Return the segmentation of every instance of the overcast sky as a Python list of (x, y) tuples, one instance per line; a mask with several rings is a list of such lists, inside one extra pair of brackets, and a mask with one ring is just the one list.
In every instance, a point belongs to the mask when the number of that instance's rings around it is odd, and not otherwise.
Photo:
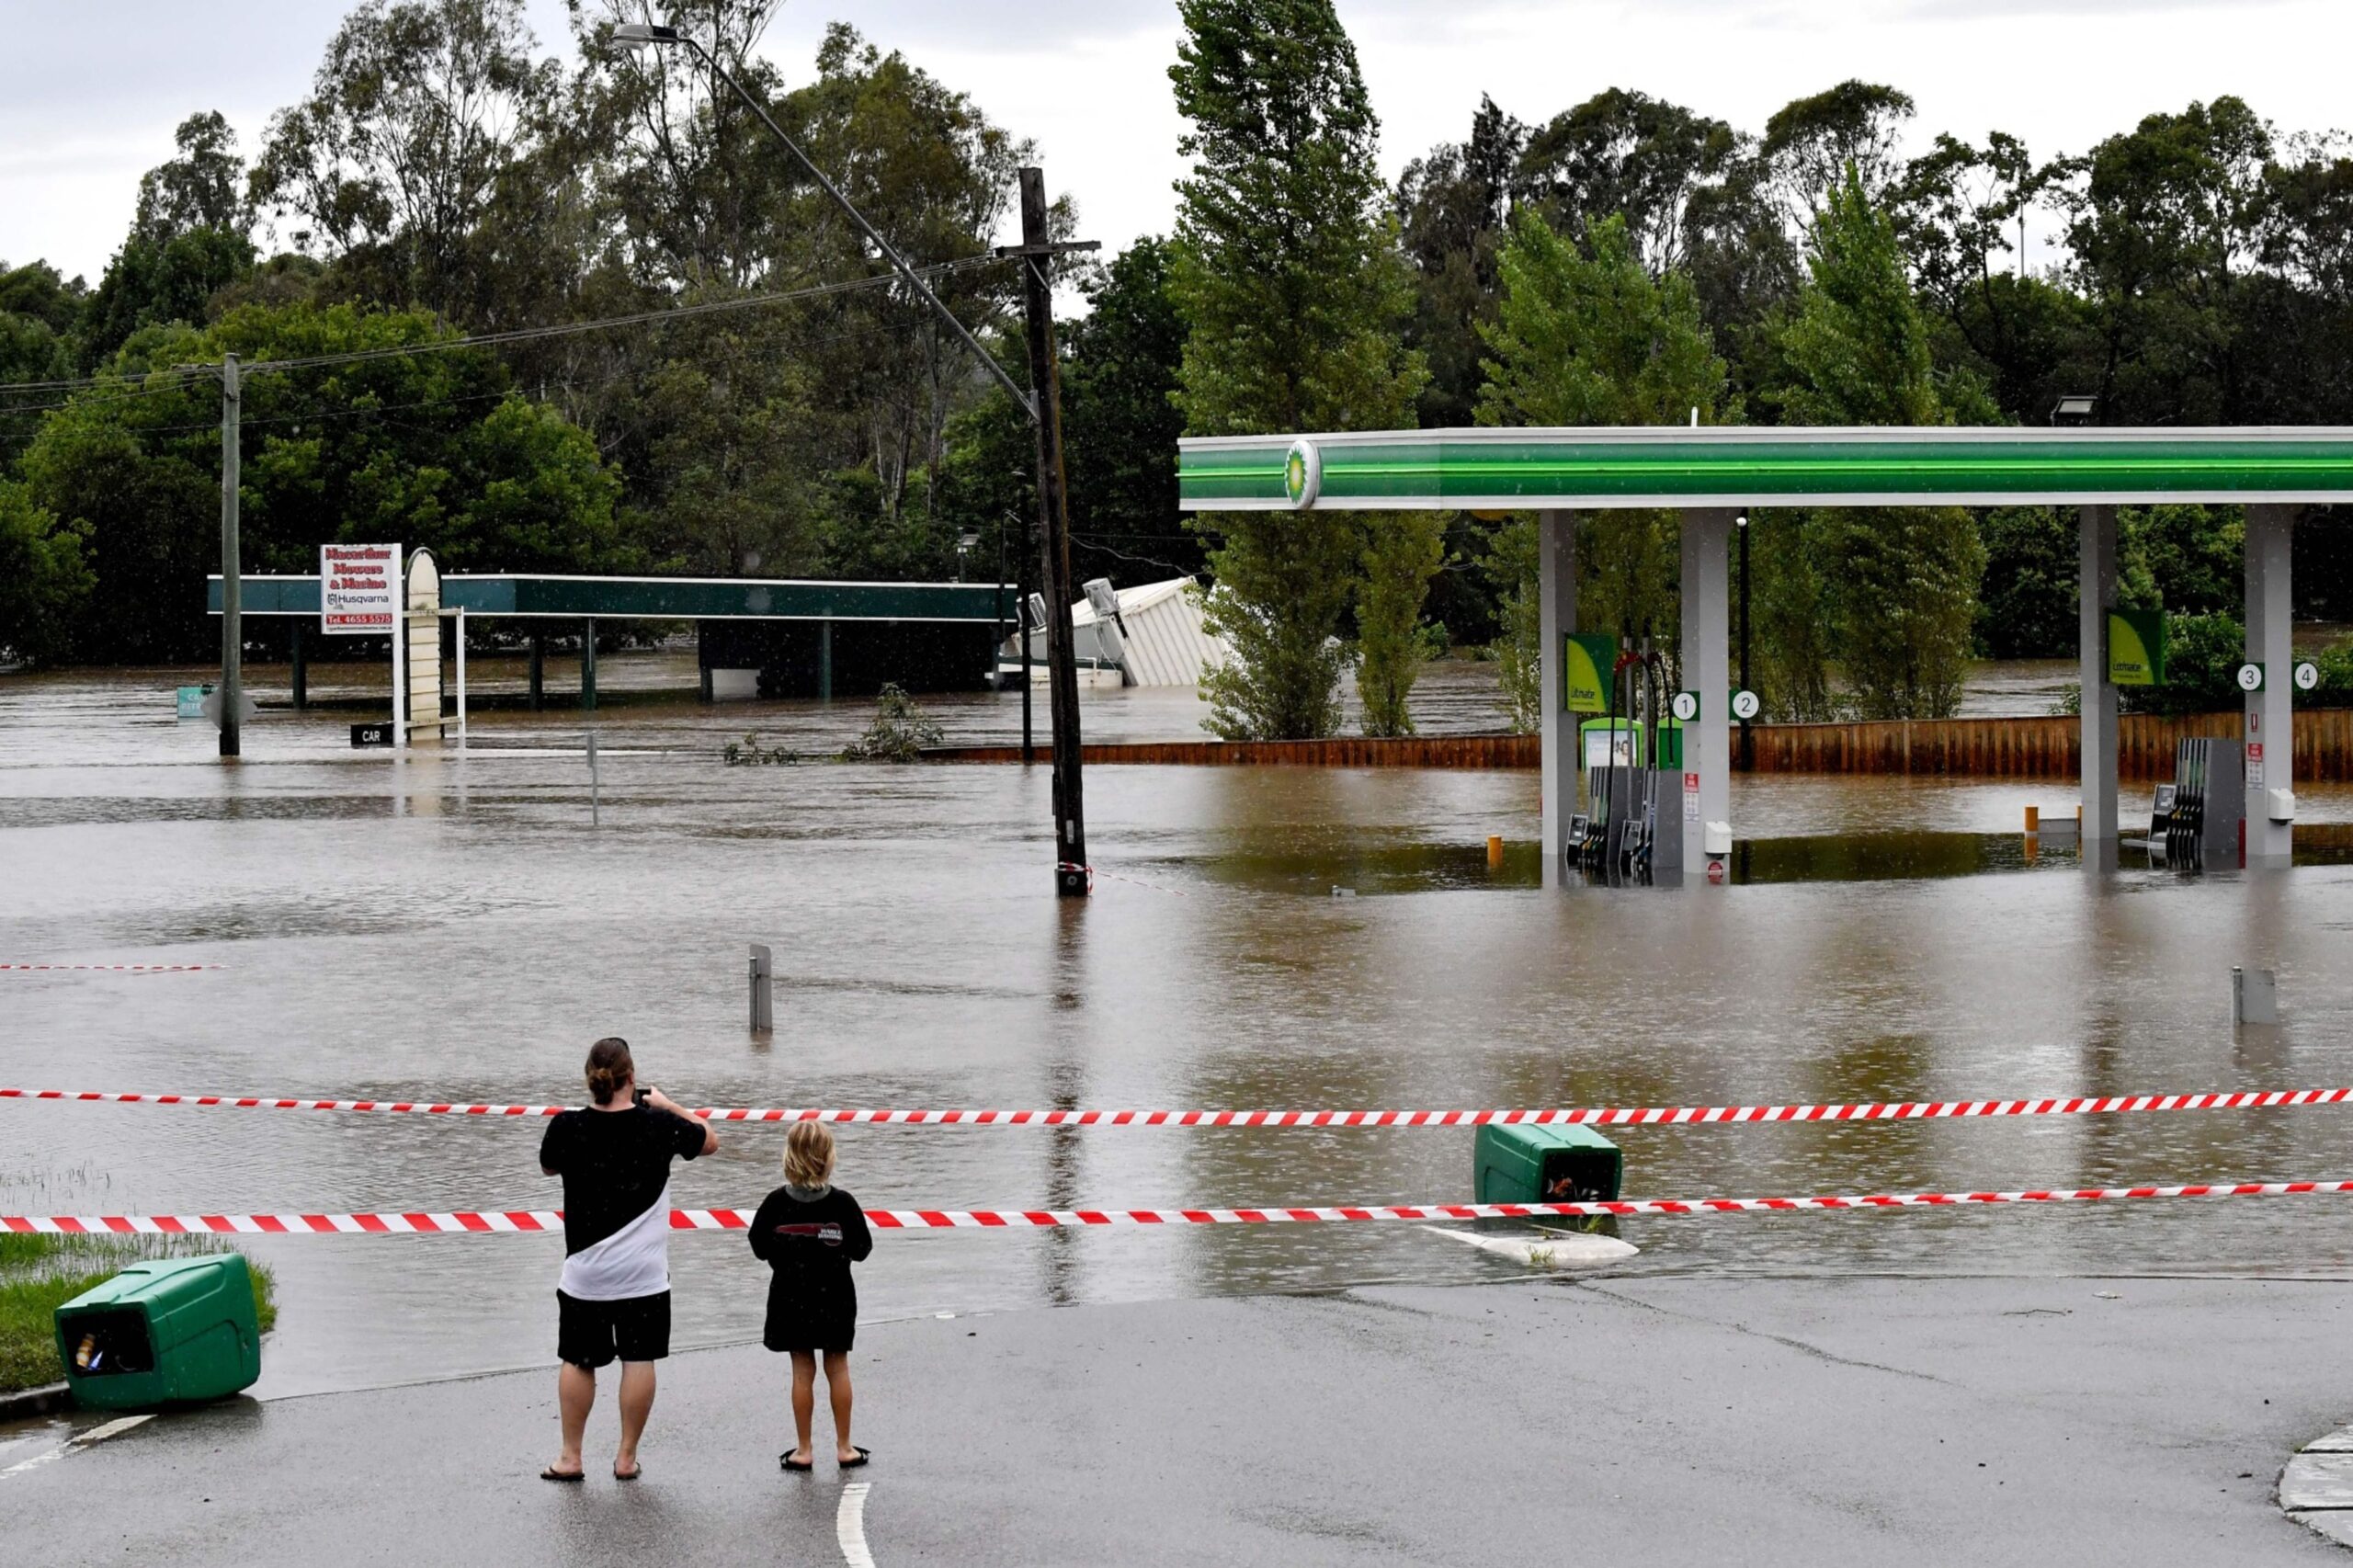
[[(2343, 84), (2353, 8), (2336, 0), (1339, 0), (1383, 122), (1383, 165), (1390, 175), (1435, 142), (1460, 139), (1483, 91), (1521, 119), (1537, 122), (1608, 85), (1637, 88), (1756, 130), (1779, 104), (1854, 75), (1898, 85), (1919, 100), (1918, 141), (1944, 129), (1976, 142), (1994, 127), (2022, 136), (2039, 157), (2080, 149), (2146, 114), (2234, 92), (2290, 133), (2353, 122)], [(42, 258), (95, 281), (128, 228), (139, 175), (170, 154), (172, 128), (190, 111), (217, 108), (228, 115), (250, 157), (270, 112), (301, 95), (345, 7), (335, 0), (0, 0), (0, 261)], [(791, 81), (805, 79), (824, 23), (841, 17), (975, 98), (997, 122), (1037, 140), (1051, 187), (1076, 197), (1084, 233), (1114, 247), (1170, 224), (1179, 127), (1165, 74), (1177, 32), (1174, 0), (790, 0), (766, 47)], [(563, 0), (528, 0), (544, 45), (568, 43)]]

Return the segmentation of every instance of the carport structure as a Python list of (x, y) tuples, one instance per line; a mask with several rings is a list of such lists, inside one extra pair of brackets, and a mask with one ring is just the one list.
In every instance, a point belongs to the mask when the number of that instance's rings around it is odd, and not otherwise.
[[(1575, 787), (1574, 729), (1563, 701), (1564, 637), (1578, 629), (1574, 517), (1583, 510), (1645, 508), (1679, 511), (1683, 680), (1699, 697), (1698, 718), (1686, 725), (1685, 768), (1699, 802), (1683, 825), (1686, 877), (1702, 869), (1704, 824), (1730, 820), (1729, 545), (1737, 517), (1756, 507), (2046, 505), (2076, 508), (2079, 523), (2082, 799), (2085, 865), (2112, 867), (2118, 837), (2117, 687), (2108, 681), (2107, 612), (2116, 606), (2116, 506), (2165, 503), (2234, 504), (2245, 506), (2245, 657), (2268, 676), (2245, 700), (2245, 739), (2268, 749), (2267, 790), (2291, 789), (2290, 537), (2301, 507), (2353, 502), (2353, 428), (2077, 429), (1858, 427), (1633, 427), (1460, 429), (1185, 438), (1180, 447), (1180, 504), (1198, 512), (1290, 509), (1536, 511), (1541, 530), (1542, 835), (1548, 882), (1559, 877)], [(2251, 791), (2246, 851), (2250, 867), (2289, 864), (2293, 825), (2256, 807), (2265, 791)]]
[[(532, 628), (530, 689), (534, 708), (540, 700), (545, 625), (578, 626), (581, 635), (581, 706), (596, 707), (596, 626), (600, 619), (709, 622), (803, 621), (818, 626), (818, 697), (830, 701), (834, 688), (835, 623), (949, 623), (992, 627), (991, 649), (1017, 613), (1013, 584), (632, 577), (502, 574), (439, 575), (426, 549), (405, 557), (403, 589), (409, 661), (403, 693), (433, 717), (398, 720), (404, 726), (440, 728), (439, 620), (457, 622), (458, 718), (465, 718), (465, 633), (467, 618), (518, 619)], [(302, 706), (305, 678), (301, 627), (321, 616), (322, 594), (317, 575), (243, 575), (241, 615), (292, 619), (296, 706)], [(222, 613), (222, 581), (215, 574), (207, 582), (208, 613)], [(707, 699), (711, 671), (702, 669)]]

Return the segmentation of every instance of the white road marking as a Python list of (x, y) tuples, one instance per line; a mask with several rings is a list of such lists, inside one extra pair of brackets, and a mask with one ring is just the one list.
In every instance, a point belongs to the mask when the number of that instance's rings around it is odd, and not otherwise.
[(876, 1568), (867, 1544), (863, 1528), (863, 1511), (870, 1483), (858, 1482), (847, 1484), (843, 1489), (836, 1522), (837, 1540), (848, 1568)]
[(68, 1453), (78, 1450), (123, 1434), (153, 1419), (153, 1415), (137, 1415), (115, 1419), (71, 1436), (63, 1442), (0, 1471), (0, 1478), (15, 1475), (51, 1462)]

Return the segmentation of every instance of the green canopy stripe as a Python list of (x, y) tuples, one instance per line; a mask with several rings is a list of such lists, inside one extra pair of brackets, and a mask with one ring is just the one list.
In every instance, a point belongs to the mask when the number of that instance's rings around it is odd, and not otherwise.
[[(1909, 501), (1993, 497), (2061, 504), (2135, 496), (2353, 498), (2353, 431), (2148, 433), (1846, 430), (1758, 439), (1753, 432), (1717, 428), (1627, 440), (1622, 431), (1439, 433), (1309, 437), (1321, 459), (1320, 506), (1364, 500), (1395, 506), (1507, 499), (1544, 506), (1642, 505), (1697, 498), (1802, 504), (1813, 499)], [(1289, 505), (1283, 472), (1291, 437), (1182, 443), (1179, 472), (1182, 504), (1193, 509)]]

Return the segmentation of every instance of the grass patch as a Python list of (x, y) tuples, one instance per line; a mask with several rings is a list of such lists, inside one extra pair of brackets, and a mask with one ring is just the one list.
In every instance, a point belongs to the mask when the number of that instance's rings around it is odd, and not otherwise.
[[(71, 1236), (0, 1233), (0, 1392), (60, 1381), (65, 1374), (54, 1345), (53, 1310), (133, 1263), (146, 1259), (210, 1255), (228, 1250), (200, 1238)], [(275, 1326), (274, 1278), (267, 1268), (248, 1259), (260, 1329), (266, 1334)]]

